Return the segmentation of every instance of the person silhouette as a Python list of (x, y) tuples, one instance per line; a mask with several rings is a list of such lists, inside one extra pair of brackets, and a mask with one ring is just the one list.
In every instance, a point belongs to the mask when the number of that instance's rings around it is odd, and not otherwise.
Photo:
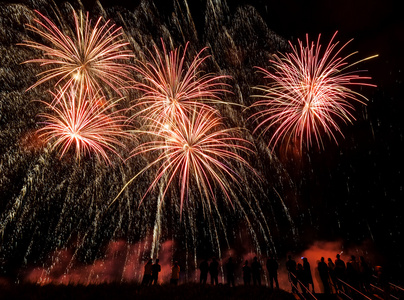
[(175, 261), (173, 266), (172, 268), (172, 272), (171, 276), (170, 283), (174, 285), (178, 285), (179, 278), (180, 272), (180, 265), (179, 267), (178, 261)]
[(330, 278), (330, 282), (331, 286), (333, 286), (336, 290), (336, 282), (337, 280), (335, 276), (335, 265), (331, 258), (328, 258), (328, 262), (327, 267), (328, 265), (328, 270)]
[(214, 256), (212, 259), (212, 261), (209, 266), (209, 272), (211, 279), (211, 284), (214, 285), (218, 285), (218, 272), (219, 264)]
[(364, 292), (369, 292), (370, 290), (370, 282), (372, 274), (371, 270), (369, 266), (365, 260), (363, 256), (360, 256), (359, 263), (359, 273), (360, 289), (366, 291)]
[(267, 259), (266, 265), (269, 277), (270, 287), (272, 290), (273, 288), (273, 284), (275, 281), (275, 285), (277, 289), (279, 289), (278, 276), (277, 272), (278, 270), (278, 264), (274, 258), (272, 257), (274, 256), (269, 256), (268, 261)]
[(141, 284), (146, 286), (150, 285), (152, 272), (152, 259), (149, 259), (145, 265), (144, 268), (144, 274), (143, 279)]
[(261, 273), (262, 267), (259, 261), (258, 260), (257, 256), (255, 256), (251, 265), (251, 269), (252, 273), (253, 284), (256, 285), (256, 284), (261, 285)]
[(307, 293), (308, 287), (307, 279), (305, 275), (305, 273), (303, 269), (303, 265), (300, 263), (297, 264), (296, 276), (300, 286), (302, 293), (305, 294)]
[(345, 262), (340, 258), (340, 254), (337, 254), (336, 257), (335, 264), (334, 273), (336, 280), (336, 286), (338, 290), (342, 289), (342, 283), (338, 280), (343, 280), (345, 279), (345, 275), (346, 267)]
[(303, 267), (304, 275), (306, 279), (305, 280), (308, 288), (311, 283), (313, 294), (314, 292), (314, 287), (313, 280), (311, 272), (311, 268), (307, 258), (305, 256), (303, 259)]
[(200, 284), (204, 284), (205, 285), (207, 280), (207, 276), (209, 271), (209, 265), (206, 259), (205, 259), (200, 263), (199, 267), (200, 271)]
[(330, 293), (329, 278), (329, 273), (327, 263), (325, 263), (325, 259), (322, 256), (320, 262), (318, 262), (318, 270), (320, 278), (324, 288), (324, 293), (328, 294)]
[(242, 269), (243, 273), (243, 277), (244, 285), (250, 285), (251, 283), (251, 269), (248, 265), (248, 260), (246, 260)]
[(358, 274), (359, 268), (357, 260), (356, 262), (356, 257), (353, 255), (352, 255), (350, 260), (347, 262), (346, 267), (346, 278), (347, 280), (352, 286), (357, 287), (358, 287)]
[(161, 267), (159, 263), (159, 259), (156, 259), (155, 265), (154, 263), (152, 266), (151, 283), (152, 284), (156, 285), (158, 282), (158, 277), (160, 270), (161, 272)]
[(290, 283), (291, 281), (292, 293), (297, 293), (297, 286), (296, 267), (296, 261), (292, 259), (291, 255), (288, 255), (288, 259), (286, 263), (286, 268), (288, 272), (289, 279)]
[(228, 285), (234, 287), (235, 285), (235, 278), (234, 274), (235, 270), (235, 265), (231, 256), (225, 266), (226, 270), (227, 280)]

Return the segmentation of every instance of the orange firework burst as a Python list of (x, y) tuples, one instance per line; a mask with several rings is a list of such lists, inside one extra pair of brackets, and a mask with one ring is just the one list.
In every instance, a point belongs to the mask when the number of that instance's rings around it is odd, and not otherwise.
[(120, 88), (124, 87), (129, 79), (131, 67), (127, 63), (129, 59), (133, 56), (131, 51), (127, 49), (128, 42), (125, 41), (121, 27), (117, 27), (108, 21), (101, 25), (102, 18), (100, 17), (92, 28), (88, 13), (84, 16), (82, 12), (78, 14), (73, 10), (73, 14), (75, 25), (75, 34), (67, 33), (59, 29), (53, 22), (37, 11), (36, 12), (40, 18), (34, 20), (36, 26), (28, 24), (28, 28), (42, 37), (47, 45), (32, 41), (25, 41), (22, 45), (41, 50), (45, 58), (39, 58), (26, 61), (26, 63), (38, 63), (42, 66), (46, 66), (49, 68), (39, 74), (39, 80), (29, 88), (32, 88), (53, 79), (57, 80), (56, 85), (62, 84), (61, 92), (66, 91), (69, 87), (78, 83), (88, 89), (96, 91), (102, 90), (102, 84), (105, 84), (121, 95)]
[[(264, 128), (263, 133), (267, 132), (270, 128), (274, 128), (274, 133), (269, 142), (273, 146), (286, 139), (288, 144), (291, 140), (300, 142), (300, 150), (305, 139), (308, 147), (312, 144), (313, 134), (318, 147), (322, 145), (321, 133), (324, 132), (337, 142), (334, 131), (338, 132), (343, 135), (337, 121), (352, 122), (354, 118), (350, 111), (354, 109), (351, 101), (364, 102), (360, 99), (367, 100), (364, 96), (352, 90), (350, 86), (354, 85), (361, 86), (375, 86), (364, 81), (372, 78), (360, 76), (358, 71), (345, 71), (362, 60), (350, 65), (347, 61), (354, 53), (340, 58), (340, 53), (350, 41), (341, 47), (337, 48), (338, 42), (334, 43), (335, 33), (324, 52), (321, 53), (320, 34), (316, 44), (310, 41), (306, 35), (306, 46), (299, 40), (299, 47), (294, 46), (289, 42), (292, 48), (292, 53), (277, 56), (271, 61), (273, 72), (261, 68), (257, 68), (271, 81), (268, 86), (258, 87), (257, 89), (263, 91), (264, 95), (258, 97), (262, 99), (254, 103), (251, 107), (259, 107), (260, 111), (253, 114), (250, 118), (257, 119), (258, 123), (255, 131), (262, 127)], [(363, 60), (373, 58), (369, 57)]]
[(137, 115), (145, 116), (154, 119), (167, 116), (171, 117), (181, 115), (186, 115), (191, 111), (197, 108), (212, 109), (208, 104), (215, 104), (224, 103), (220, 97), (225, 92), (228, 85), (221, 81), (231, 77), (223, 75), (217, 76), (210, 74), (202, 74), (200, 69), (202, 64), (209, 56), (201, 56), (206, 48), (202, 49), (194, 58), (189, 66), (185, 62), (187, 50), (189, 43), (187, 43), (182, 54), (178, 48), (168, 53), (162, 41), (163, 54), (155, 47), (156, 56), (151, 55), (151, 61), (146, 63), (139, 62), (135, 69), (142, 75), (144, 82), (136, 84), (135, 88), (143, 92), (143, 96), (134, 107), (140, 107), (141, 111)]
[(50, 104), (45, 102), (51, 112), (38, 115), (45, 120), (41, 123), (45, 125), (38, 130), (40, 137), (46, 141), (51, 143), (53, 149), (59, 149), (61, 158), (70, 149), (74, 151), (77, 159), (86, 154), (94, 153), (98, 159), (103, 158), (108, 164), (110, 161), (108, 151), (115, 153), (119, 156), (116, 150), (116, 146), (123, 146), (119, 139), (128, 135), (123, 130), (124, 117), (120, 113), (120, 111), (115, 109), (116, 102), (106, 102), (101, 98), (93, 95), (87, 91), (72, 89), (59, 95), (59, 101)]
[(145, 195), (159, 182), (164, 182), (165, 186), (163, 197), (175, 180), (180, 190), (181, 212), (184, 201), (188, 197), (191, 180), (195, 183), (200, 193), (207, 199), (215, 199), (215, 188), (219, 187), (231, 204), (232, 182), (238, 183), (240, 177), (237, 171), (241, 165), (251, 168), (247, 162), (239, 153), (244, 152), (252, 152), (249, 142), (236, 136), (238, 129), (225, 129), (222, 119), (218, 117), (215, 111), (202, 109), (191, 114), (192, 118), (178, 118), (174, 121), (170, 119), (151, 120), (149, 127), (145, 133), (155, 136), (155, 140), (141, 144), (134, 152), (133, 156), (141, 155), (147, 153), (157, 153), (157, 158), (147, 166), (127, 183), (121, 192), (138, 176), (153, 166), (159, 166), (156, 175)]

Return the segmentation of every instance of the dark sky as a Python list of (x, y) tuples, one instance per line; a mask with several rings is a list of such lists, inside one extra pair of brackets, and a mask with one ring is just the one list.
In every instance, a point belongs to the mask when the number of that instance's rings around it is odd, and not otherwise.
[[(402, 156), (404, 148), (401, 115), (404, 110), (403, 100), (404, 32), (404, 20), (398, 1), (388, 0), (343, 0), (333, 1), (295, 0), (291, 1), (239, 0), (227, 0), (232, 11), (239, 5), (253, 5), (268, 24), (269, 28), (289, 40), (304, 39), (307, 32), (314, 39), (321, 33), (325, 42), (338, 30), (337, 40), (344, 43), (354, 38), (344, 53), (359, 52), (354, 58), (358, 60), (378, 53), (379, 57), (361, 64), (360, 69), (367, 69), (377, 87), (368, 93), (369, 101), (367, 111), (369, 115), (368, 121), (352, 126), (345, 142), (349, 145), (349, 134), (356, 143), (351, 149), (347, 150), (350, 146), (345, 146), (344, 158), (340, 159), (338, 168), (328, 171), (324, 165), (326, 155), (320, 155), (317, 162), (313, 162), (315, 170), (321, 173), (316, 178), (327, 177), (332, 172), (334, 178), (338, 177), (345, 181), (350, 180), (350, 192), (335, 191), (337, 200), (341, 196), (340, 202), (350, 201), (350, 210), (356, 211), (352, 219), (361, 214), (361, 218), (367, 219), (379, 242), (380, 248), (390, 249), (398, 247), (396, 256), (403, 247), (399, 245), (402, 238), (402, 222), (397, 220), (402, 219), (403, 181), (402, 167), (404, 163)], [(198, 15), (198, 5), (202, 8), (206, 0), (189, 0), (194, 20), (199, 18), (203, 20), (204, 16)], [(119, 3), (126, 7), (137, 6), (139, 1), (131, 1), (129, 5), (126, 1), (101, 0), (102, 4), (107, 6)], [(154, 0), (158, 7), (165, 8), (169, 0)], [(373, 140), (366, 139), (371, 130), (375, 132)], [(339, 185), (331, 182), (329, 189), (337, 189)], [(354, 220), (345, 228), (354, 230)], [(388, 250), (383, 254), (388, 255)]]
[[(346, 165), (341, 167), (344, 170), (333, 170), (334, 173), (342, 172), (355, 179), (357, 188), (350, 192), (355, 195), (369, 198), (369, 207), (364, 207), (365, 214), (369, 211), (369, 218), (375, 219), (374, 224), (381, 223), (380, 236), (384, 234), (384, 224), (391, 233), (398, 225), (393, 223), (401, 204), (389, 201), (400, 201), (403, 194), (402, 190), (403, 180), (402, 170), (403, 134), (401, 116), (403, 109), (403, 88), (404, 20), (398, 1), (390, 0), (342, 0), (334, 1), (296, 0), (286, 1), (252, 0), (227, 0), (232, 12), (240, 5), (251, 5), (255, 7), (271, 29), (285, 38), (296, 42), (296, 39), (304, 39), (307, 32), (313, 41), (321, 32), (324, 41), (328, 41), (334, 33), (339, 31), (336, 39), (344, 43), (354, 38), (344, 53), (359, 52), (354, 58), (358, 60), (378, 53), (379, 57), (361, 64), (360, 68), (368, 70), (372, 80), (378, 87), (367, 94), (370, 100), (368, 107), (369, 120), (363, 127), (365, 132), (370, 132), (369, 126), (374, 126), (374, 141), (366, 141), (359, 146), (355, 146), (358, 150), (346, 151)], [(207, 0), (188, 0), (194, 20), (203, 22), (204, 17), (201, 13)], [(139, 5), (140, 0), (99, 0), (104, 7), (119, 5), (132, 10)], [(153, 0), (157, 7), (164, 11), (170, 11), (172, 0)], [(360, 125), (350, 128), (351, 134), (358, 145), (361, 141)], [(96, 0), (83, 0), (86, 7), (90, 11)], [(328, 170), (324, 167), (316, 169), (323, 172)], [(325, 163), (320, 156), (319, 165)]]
[[(232, 0), (227, 2), (232, 10), (241, 5), (253, 5), (265, 20), (270, 28), (285, 38), (294, 40), (298, 38), (303, 39), (307, 33), (314, 38), (320, 33), (324, 36), (325, 40), (331, 37), (334, 32), (338, 31), (338, 40), (347, 41), (353, 38), (352, 51), (358, 50), (362, 58), (379, 53), (379, 59), (373, 63), (378, 68), (377, 74), (373, 75), (379, 84), (393, 86), (385, 74), (389, 72), (392, 67), (403, 66), (404, 40), (404, 18), (400, 15), (402, 11), (399, 6), (399, 1), (389, 0), (348, 0), (328, 1), (312, 0), (302, 1), (298, 0), (282, 1), (258, 0)], [(130, 9), (136, 7), (141, 0), (100, 0), (101, 4), (105, 6), (121, 5)], [(167, 8), (171, 1), (163, 0), (155, 0), (157, 7)], [(202, 4), (206, 0), (194, 0), (189, 1), (191, 8)], [(82, 0), (89, 10), (94, 5), (95, 0)], [(196, 8), (193, 12), (193, 17), (198, 19), (198, 11)]]
[[(346, 165), (347, 173), (358, 178), (364, 177), (355, 191), (358, 195), (364, 191), (369, 198), (369, 206), (373, 205), (372, 209), (368, 207), (364, 208), (374, 220), (370, 222), (373, 227), (380, 222), (379, 235), (386, 231), (386, 247), (393, 247), (402, 240), (402, 233), (397, 233), (402, 223), (394, 224), (395, 217), (402, 216), (403, 184), (403, 130), (401, 115), (404, 108), (403, 102), (404, 30), (404, 20), (399, 1), (387, 0), (347, 0), (331, 1), (295, 0), (291, 1), (267, 0), (227, 0), (232, 11), (239, 5), (253, 5), (268, 24), (269, 28), (285, 38), (294, 41), (305, 38), (305, 33), (309, 34), (312, 41), (320, 32), (327, 42), (334, 32), (338, 31), (337, 41), (345, 42), (353, 38), (347, 50), (352, 52), (358, 50), (357, 60), (378, 53), (379, 57), (363, 64), (378, 87), (370, 93), (368, 108), (370, 123), (377, 124), (374, 143), (365, 144), (357, 153), (347, 151), (347, 160), (351, 159)], [(121, 5), (130, 9), (135, 8), (141, 0), (99, 0), (103, 6)], [(193, 17), (203, 19), (196, 8), (207, 0), (188, 0), (193, 8)], [(157, 7), (166, 8), (174, 0), (154, 0)], [(87, 9), (91, 10), (95, 0), (83, 0)], [(371, 148), (372, 154), (363, 157), (367, 147)], [(358, 131), (353, 127), (355, 137), (359, 142)], [(369, 124), (365, 124), (365, 130), (369, 131)], [(367, 166), (375, 164), (374, 169)], [(65, 1), (55, 0), (59, 3)]]

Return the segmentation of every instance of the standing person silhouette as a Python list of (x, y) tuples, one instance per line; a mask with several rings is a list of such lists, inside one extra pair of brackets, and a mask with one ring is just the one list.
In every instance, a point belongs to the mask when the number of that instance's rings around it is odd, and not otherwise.
[(228, 285), (234, 287), (235, 285), (235, 273), (234, 275), (235, 269), (235, 265), (231, 256), (225, 266), (226, 270), (227, 280)]
[(296, 270), (297, 264), (296, 266), (296, 261), (292, 259), (291, 255), (288, 255), (288, 259), (286, 263), (286, 268), (288, 272), (289, 279), (291, 283), (292, 289), (292, 293), (296, 293), (298, 292), (297, 287), (297, 279)]
[(313, 280), (311, 272), (311, 268), (307, 258), (305, 256), (303, 259), (303, 267), (304, 275), (306, 278), (307, 285), (308, 287), (311, 283), (313, 294), (314, 292), (314, 287)]
[(350, 260), (347, 262), (346, 267), (346, 278), (349, 284), (350, 283), (353, 287), (357, 288), (358, 287), (359, 277), (359, 266), (355, 256), (353, 255), (352, 255)]
[(151, 283), (151, 284), (156, 285), (158, 282), (158, 277), (160, 270), (161, 272), (161, 267), (159, 263), (159, 259), (156, 259), (155, 265), (154, 263), (152, 266)]
[(299, 282), (300, 288), (303, 294), (306, 294), (309, 287), (307, 281), (306, 281), (307, 279), (304, 272), (303, 267), (301, 263), (298, 263), (297, 266), (296, 275)]
[(173, 266), (172, 268), (172, 272), (171, 276), (170, 283), (174, 285), (178, 285), (179, 278), (180, 272), (180, 265), (179, 267), (178, 261), (175, 261)]
[(141, 284), (146, 286), (150, 285), (151, 281), (152, 269), (152, 259), (149, 259), (147, 263), (145, 264), (144, 269), (144, 274), (143, 279)]
[(256, 284), (261, 285), (261, 273), (262, 267), (259, 261), (258, 260), (257, 256), (255, 256), (251, 265), (251, 269), (252, 273), (253, 284), (256, 285)]
[(219, 264), (214, 256), (212, 259), (212, 261), (209, 266), (209, 272), (211, 279), (211, 284), (214, 285), (218, 285), (218, 272)]
[(342, 289), (342, 283), (338, 280), (345, 280), (345, 275), (346, 267), (345, 262), (341, 259), (340, 258), (340, 254), (337, 254), (336, 257), (335, 264), (334, 273), (336, 280), (336, 286), (338, 290)]
[(242, 269), (243, 273), (243, 277), (244, 285), (250, 285), (251, 283), (251, 269), (248, 265), (248, 260), (246, 260), (244, 265)]
[(333, 286), (335, 290), (337, 289), (336, 286), (337, 278), (336, 280), (335, 271), (335, 265), (330, 257), (329, 259), (328, 257), (328, 262), (327, 267), (328, 265), (328, 271), (330, 276), (331, 290)]
[(320, 278), (324, 288), (324, 293), (329, 294), (330, 294), (329, 277), (329, 273), (327, 263), (325, 263), (325, 259), (322, 256), (320, 262), (318, 262), (318, 270)]
[(209, 265), (206, 259), (205, 259), (200, 263), (199, 267), (200, 271), (200, 284), (204, 284), (205, 285), (207, 280), (207, 276), (209, 271)]
[(372, 275), (372, 274), (371, 270), (369, 266), (366, 262), (363, 256), (360, 256), (359, 265), (359, 275), (360, 285), (360, 289), (366, 291), (364, 292), (369, 292), (370, 290), (370, 282)]
[(279, 289), (278, 276), (277, 272), (278, 270), (278, 264), (271, 254), (268, 259), (266, 263), (266, 265), (269, 277), (270, 284), (270, 288), (273, 289), (273, 284), (275, 281), (275, 285), (277, 289)]

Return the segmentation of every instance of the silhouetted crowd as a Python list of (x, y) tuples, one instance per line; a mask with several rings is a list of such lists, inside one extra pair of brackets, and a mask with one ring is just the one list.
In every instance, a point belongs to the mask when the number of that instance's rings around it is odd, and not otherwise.
[[(333, 291), (343, 291), (349, 288), (354, 288), (362, 292), (368, 292), (372, 275), (372, 271), (362, 255), (357, 261), (355, 256), (352, 255), (350, 260), (346, 263), (341, 259), (340, 254), (337, 254), (334, 262), (330, 257), (326, 263), (323, 256), (317, 264), (318, 273), (324, 289), (324, 293), (330, 293)], [(314, 291), (313, 280), (307, 258), (302, 258), (303, 264), (297, 263), (289, 255), (286, 265), (293, 292), (297, 292), (298, 284), (303, 293), (309, 292), (311, 286), (313, 293)]]
[[(373, 271), (362, 255), (358, 261), (355, 256), (351, 256), (350, 260), (345, 263), (338, 253), (334, 261), (329, 257), (326, 263), (324, 256), (317, 263), (317, 268), (319, 277), (323, 286), (324, 293), (330, 293), (342, 291), (353, 288), (365, 293), (369, 292), (371, 279), (373, 275)], [(286, 262), (286, 267), (290, 284), (292, 288), (292, 292), (297, 293), (300, 291), (304, 294), (314, 292), (314, 286), (310, 263), (306, 257), (301, 258), (302, 262), (297, 263), (290, 254)], [(251, 262), (245, 260), (241, 269), (243, 281), (245, 285), (261, 285), (261, 276), (263, 267), (257, 257), (254, 257)], [(200, 278), (199, 283), (206, 286), (209, 274), (211, 285), (219, 285), (219, 278), (218, 280), (220, 264), (217, 259), (214, 257), (209, 261), (205, 259), (199, 264)], [(157, 284), (159, 272), (161, 271), (161, 267), (157, 258), (155, 263), (150, 259), (144, 267), (144, 276), (142, 281), (142, 285), (152, 285)], [(278, 263), (273, 256), (269, 256), (266, 261), (266, 267), (270, 289), (279, 288), (278, 275)], [(227, 285), (235, 287), (236, 272), (238, 269), (232, 256), (223, 263), (223, 269)], [(172, 266), (170, 283), (177, 286), (180, 276), (180, 266), (176, 260)], [(375, 271), (381, 287), (386, 285), (381, 268), (377, 267)]]

